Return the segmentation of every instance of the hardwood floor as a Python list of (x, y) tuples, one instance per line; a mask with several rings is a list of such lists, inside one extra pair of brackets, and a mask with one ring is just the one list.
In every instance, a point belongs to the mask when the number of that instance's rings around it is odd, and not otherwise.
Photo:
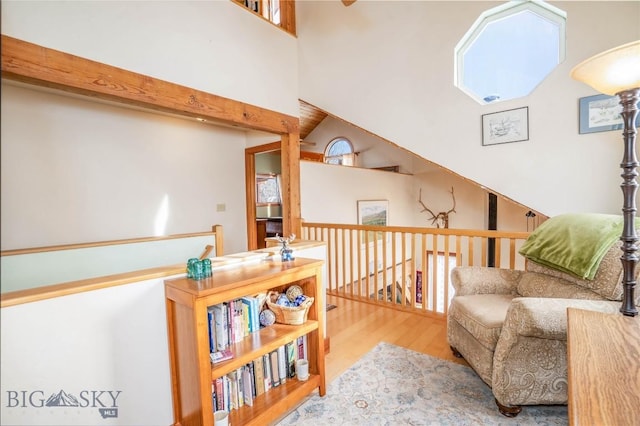
[(465, 361), (454, 357), (447, 342), (446, 333), (446, 320), (427, 317), (419, 314), (394, 310), (390, 308), (328, 295), (326, 304), (332, 304), (338, 307), (327, 312), (327, 334), (330, 338), (330, 351), (326, 356), (326, 378), (328, 384), (380, 342), (385, 342), (461, 364), (467, 365)]
[[(356, 301), (327, 294), (326, 303), (336, 305), (335, 309), (330, 310), (326, 313), (327, 321), (327, 334), (330, 338), (330, 351), (325, 357), (326, 381), (327, 385), (357, 361), (380, 342), (385, 342), (464, 365), (468, 365), (465, 361), (454, 357), (448, 344), (446, 334), (446, 320), (432, 318), (419, 314), (395, 310), (387, 307)], [(312, 395), (318, 394), (316, 389)]]

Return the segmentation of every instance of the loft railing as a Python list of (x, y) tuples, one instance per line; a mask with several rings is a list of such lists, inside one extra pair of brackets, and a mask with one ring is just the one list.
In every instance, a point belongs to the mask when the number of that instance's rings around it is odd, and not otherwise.
[(513, 269), (524, 269), (525, 260), (517, 251), (530, 233), (478, 230), (426, 228), (415, 227), (373, 226), (315, 223), (302, 223), (302, 239), (326, 242), (327, 248), (327, 293), (339, 296), (437, 316), (445, 315), (454, 292), (450, 279), (450, 272), (455, 266), (464, 265), (491, 266)]

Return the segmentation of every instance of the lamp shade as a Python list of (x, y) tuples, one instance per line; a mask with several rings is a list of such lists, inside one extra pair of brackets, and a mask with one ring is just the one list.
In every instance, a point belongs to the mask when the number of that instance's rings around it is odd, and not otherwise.
[(619, 46), (596, 55), (584, 61), (571, 70), (571, 77), (576, 80), (583, 82), (602, 93), (610, 95), (614, 95), (622, 91), (634, 88), (640, 87), (640, 40), (629, 43)]

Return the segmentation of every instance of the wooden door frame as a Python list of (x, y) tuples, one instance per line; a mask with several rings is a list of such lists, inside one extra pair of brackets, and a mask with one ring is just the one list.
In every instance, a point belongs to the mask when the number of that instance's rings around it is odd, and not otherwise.
[(257, 154), (276, 151), (281, 151), (281, 142), (275, 142), (267, 144), (253, 147), (245, 149), (245, 173), (246, 195), (247, 244), (248, 250), (254, 250), (258, 248), (257, 241), (257, 235), (256, 212), (257, 204), (255, 179), (256, 175), (255, 156)]

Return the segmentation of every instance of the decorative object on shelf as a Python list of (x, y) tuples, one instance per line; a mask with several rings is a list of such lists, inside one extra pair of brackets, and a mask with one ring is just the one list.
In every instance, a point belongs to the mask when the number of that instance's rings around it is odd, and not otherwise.
[(289, 299), (286, 294), (282, 293), (284, 294), (279, 294), (279, 295), (276, 301), (276, 304), (282, 306), (288, 306), (288, 307), (292, 306), (292, 302)]
[(206, 258), (201, 260), (203, 268), (203, 271), (204, 277), (208, 277), (212, 276), (212, 264), (210, 258)]
[(207, 258), (201, 260), (197, 258), (190, 258), (187, 262), (187, 271), (186, 269), (187, 278), (198, 280), (208, 277), (212, 276), (212, 271), (211, 260)]
[(294, 260), (293, 254), (293, 250), (288, 245), (295, 240), (295, 234), (292, 234), (288, 237), (282, 237), (276, 234), (275, 239), (283, 245), (280, 252), (282, 261), (289, 261)]
[[(267, 297), (267, 306), (275, 315), (275, 322), (282, 324), (296, 325), (300, 325), (305, 323), (307, 319), (309, 309), (314, 301), (314, 297), (307, 297), (303, 295), (304, 297), (299, 306), (295, 306), (295, 303), (289, 302), (286, 294), (273, 291), (270, 291)], [(280, 300), (283, 295), (288, 305), (284, 305), (278, 304), (278, 300)]]
[(187, 278), (192, 279), (194, 279), (194, 276), (197, 272), (196, 264), (200, 261), (196, 258), (189, 258), (187, 262), (187, 266), (186, 270)]
[(303, 359), (297, 359), (295, 365), (296, 373), (298, 381), (304, 381), (308, 380), (309, 376), (309, 365), (307, 360)]
[(298, 296), (303, 295), (303, 291), (301, 287), (297, 285), (292, 285), (287, 289), (286, 294), (287, 298), (291, 301), (294, 302)]
[[(620, 114), (622, 109), (617, 96), (613, 96), (601, 94), (592, 96), (584, 97), (579, 99), (579, 133), (582, 134), (618, 130), (623, 130), (623, 120)], [(640, 115), (636, 122), (636, 126), (639, 126)]]
[(306, 298), (306, 296), (302, 294), (297, 296), (296, 297), (293, 303), (294, 306), (300, 306), (305, 302)]
[(519, 108), (482, 115), (482, 145), (484, 146), (523, 141), (529, 140), (528, 121), (528, 107)]
[(421, 199), (421, 187), (420, 189), (418, 202), (422, 205), (423, 209), (421, 212), (428, 212), (431, 216), (429, 219), (432, 225), (436, 225), (437, 229), (441, 227), (445, 229), (449, 229), (449, 214), (456, 213), (455, 206), (456, 208), (456, 203), (453, 186), (451, 189), (451, 193), (453, 201), (453, 205), (452, 208), (445, 212), (440, 212), (435, 214), (425, 205)]
[(275, 323), (276, 319), (274, 312), (269, 309), (265, 309), (263, 310), (262, 310), (259, 316), (259, 320), (261, 325), (265, 327), (271, 326)]
[(635, 303), (634, 291), (636, 286), (635, 272), (638, 261), (637, 247), (638, 237), (634, 226), (636, 211), (636, 196), (638, 185), (636, 179), (638, 162), (636, 154), (636, 117), (638, 113), (638, 103), (640, 99), (640, 39), (614, 48), (596, 55), (582, 62), (571, 71), (571, 77), (587, 84), (599, 92), (609, 95), (617, 95), (622, 109), (624, 151), (623, 158), (621, 163), (623, 182), (621, 186), (623, 194), (623, 231), (621, 236), (622, 246), (622, 253), (621, 260), (623, 268), (623, 297), (620, 311), (627, 316), (636, 316), (638, 312)]
[(214, 421), (216, 426), (229, 426), (229, 412), (225, 410), (219, 410), (221, 411), (216, 411), (214, 414)]

